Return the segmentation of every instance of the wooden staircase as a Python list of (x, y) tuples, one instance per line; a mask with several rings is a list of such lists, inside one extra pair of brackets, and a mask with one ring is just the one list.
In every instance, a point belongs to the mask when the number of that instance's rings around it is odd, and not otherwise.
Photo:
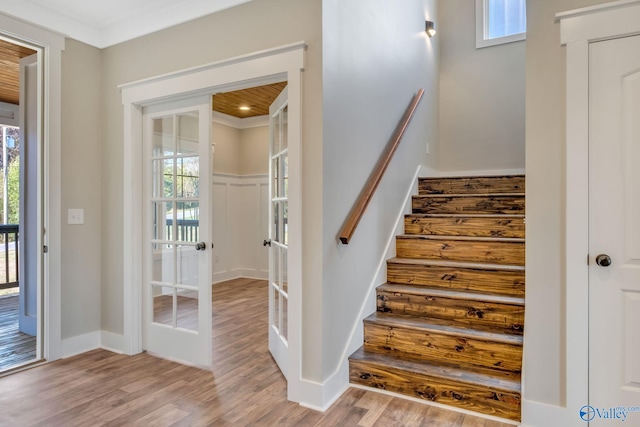
[(510, 176), (437, 178), (420, 178), (418, 195), (413, 197), (413, 213), (405, 217), (405, 234), (396, 237), (397, 256), (387, 262), (387, 282), (377, 288), (377, 311), (364, 320), (364, 345), (350, 357), (350, 382), (518, 421), (521, 413), (521, 376), (524, 311), (524, 263), (525, 259), (524, 224), (525, 204), (523, 175)]

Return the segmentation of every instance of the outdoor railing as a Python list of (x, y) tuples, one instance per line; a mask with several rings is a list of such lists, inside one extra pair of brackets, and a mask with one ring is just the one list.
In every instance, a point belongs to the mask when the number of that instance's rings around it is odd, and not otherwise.
[(0, 226), (0, 289), (5, 289), (14, 288), (19, 286), (19, 267), (18, 242), (19, 224), (6, 224)]
[[(176, 239), (177, 241), (194, 242), (198, 242), (199, 232), (199, 219), (177, 219), (176, 222), (177, 232)], [(166, 236), (173, 236), (173, 219), (166, 219)]]

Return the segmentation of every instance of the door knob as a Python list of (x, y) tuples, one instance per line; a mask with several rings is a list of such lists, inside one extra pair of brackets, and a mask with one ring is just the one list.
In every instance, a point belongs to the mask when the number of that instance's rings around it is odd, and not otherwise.
[(201, 250), (205, 250), (206, 248), (206, 244), (204, 242), (200, 242), (195, 245), (195, 249), (199, 251)]
[(596, 264), (602, 267), (607, 267), (611, 265), (612, 262), (611, 257), (605, 254), (601, 254), (596, 257)]
[(263, 242), (263, 246), (271, 246), (271, 239), (265, 239)]

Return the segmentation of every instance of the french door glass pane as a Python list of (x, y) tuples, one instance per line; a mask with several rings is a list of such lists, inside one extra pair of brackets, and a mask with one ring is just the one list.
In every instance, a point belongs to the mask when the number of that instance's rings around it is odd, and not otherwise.
[(198, 141), (199, 123), (197, 113), (185, 113), (177, 116), (178, 127), (177, 138), (177, 151), (178, 155), (182, 155), (197, 154), (199, 149), (198, 146)]
[(176, 246), (156, 243), (152, 245), (152, 252), (151, 256), (152, 262), (152, 270), (151, 277), (153, 282), (160, 284), (173, 284), (175, 279), (174, 270), (174, 255), (175, 247)]
[(184, 242), (199, 242), (199, 203), (194, 201), (189, 201), (187, 202), (176, 202), (176, 214), (177, 218), (176, 223), (176, 240)]
[(272, 162), (272, 167), (273, 183), (272, 187), (273, 191), (272, 197), (275, 198), (281, 197), (279, 182), (279, 163), (278, 165), (279, 158), (276, 157)]
[(152, 285), (153, 315), (153, 322), (171, 326), (173, 326), (174, 298), (174, 288), (169, 286), (162, 286)]
[(288, 245), (288, 201), (284, 201), (280, 203), (282, 208), (281, 211), (282, 219), (281, 226), (282, 228), (281, 232), (283, 244), (286, 246)]
[(151, 213), (152, 217), (151, 219), (152, 231), (151, 235), (153, 240), (173, 240), (172, 230), (173, 230), (172, 202), (152, 202), (152, 209)]
[(195, 246), (191, 245), (185, 246), (179, 245), (177, 246), (176, 275), (176, 283), (182, 285), (188, 285), (197, 287), (199, 278), (198, 271), (198, 253), (195, 249)]
[(152, 198), (168, 198), (173, 197), (174, 192), (173, 177), (174, 168), (173, 159), (160, 159), (152, 161)]
[(152, 157), (166, 156), (173, 155), (174, 149), (173, 116), (169, 116), (153, 119), (152, 155)]
[(282, 282), (281, 286), (282, 292), (287, 293), (288, 293), (288, 279), (287, 275), (288, 263), (288, 249), (286, 248), (282, 248), (281, 254), (282, 262)]
[(281, 118), (282, 122), (281, 124), (282, 128), (282, 132), (281, 137), (282, 135), (281, 150), (285, 150), (288, 146), (288, 132), (287, 134), (288, 128), (288, 105), (281, 110)]
[(273, 123), (272, 130), (272, 151), (271, 151), (274, 155), (278, 153), (282, 150), (281, 145), (280, 137), (281, 117), (281, 111), (278, 111), (272, 119)]
[(288, 322), (287, 323), (288, 309), (288, 299), (286, 296), (282, 295), (282, 323), (281, 334), (285, 341), (288, 340), (288, 332), (287, 328)]
[(190, 330), (197, 331), (198, 329), (198, 290), (178, 290), (177, 295), (177, 327)]
[(273, 264), (272, 268), (274, 273), (273, 278), (274, 285), (279, 286), (280, 284), (280, 248), (277, 244), (273, 248)]
[(199, 195), (199, 157), (183, 157), (176, 159), (176, 197), (181, 198), (197, 198)]
[(280, 294), (277, 288), (274, 285), (273, 290), (273, 307), (274, 307), (273, 311), (272, 326), (274, 326), (279, 332), (280, 328), (280, 324), (279, 322), (280, 316)]
[(288, 156), (286, 153), (281, 156), (281, 163), (282, 167), (281, 171), (282, 181), (282, 193), (281, 191), (282, 197), (288, 197)]

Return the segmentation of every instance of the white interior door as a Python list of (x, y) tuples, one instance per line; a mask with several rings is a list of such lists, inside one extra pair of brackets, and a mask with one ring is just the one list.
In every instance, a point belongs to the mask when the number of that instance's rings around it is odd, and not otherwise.
[(144, 108), (144, 178), (145, 204), (143, 304), (143, 346), (148, 351), (161, 356), (203, 366), (211, 366), (211, 255), (211, 200), (210, 196), (211, 176), (210, 132), (211, 96), (205, 96)]
[(590, 46), (589, 173), (589, 406), (580, 415), (593, 425), (610, 425), (612, 420), (625, 421), (627, 425), (640, 425), (640, 35), (595, 43)]
[(288, 273), (288, 164), (288, 107), (287, 86), (281, 93), (270, 107), (270, 207), (270, 215), (269, 240), (264, 243), (269, 244), (269, 349), (284, 376), (288, 376)]
[(42, 230), (40, 214), (41, 206), (39, 202), (38, 187), (40, 178), (38, 120), (38, 59), (36, 54), (20, 59), (20, 130), (21, 134), (20, 155), (20, 165), (19, 240), (18, 244), (19, 252), (19, 331), (37, 337), (39, 328), (38, 315), (38, 300), (40, 290), (37, 271), (40, 260), (38, 246), (39, 230)]

